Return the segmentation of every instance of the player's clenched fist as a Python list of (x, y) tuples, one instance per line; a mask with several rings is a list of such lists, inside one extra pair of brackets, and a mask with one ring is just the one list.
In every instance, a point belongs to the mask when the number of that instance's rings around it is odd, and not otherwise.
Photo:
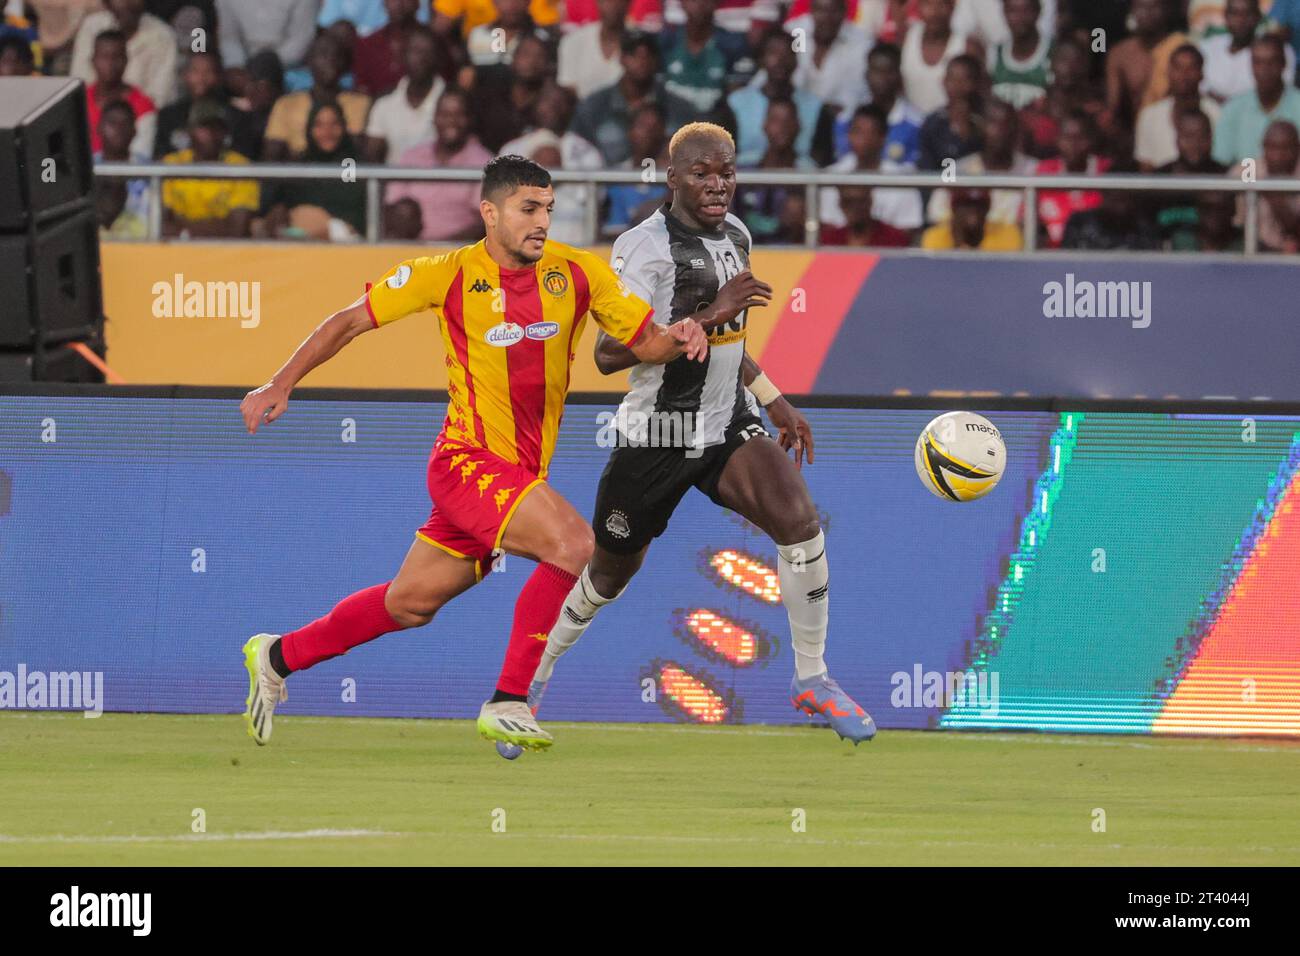
[(765, 306), (770, 303), (773, 291), (771, 286), (755, 277), (751, 271), (747, 269), (733, 277), (723, 285), (713, 303), (713, 313), (702, 323), (706, 329), (711, 329), (731, 321), (748, 308)]
[(675, 339), (683, 345), (683, 353), (687, 358), (703, 362), (706, 357), (708, 350), (707, 336), (702, 325), (692, 319), (683, 319), (666, 327), (666, 331)]
[(264, 421), (268, 423), (275, 421), (288, 407), (288, 389), (273, 381), (249, 392), (241, 403), (240, 410), (249, 433), (255, 433), (260, 424)]

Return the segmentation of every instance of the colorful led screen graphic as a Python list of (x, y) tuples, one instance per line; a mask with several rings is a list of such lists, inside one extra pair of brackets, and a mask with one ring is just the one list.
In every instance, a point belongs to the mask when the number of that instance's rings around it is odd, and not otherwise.
[[(826, 530), (831, 577), (827, 663), (883, 728), (1006, 729), (1121, 733), (1300, 734), (1300, 416), (1047, 409), (1023, 402), (1012, 410), (969, 406), (997, 424), (1009, 446), (1006, 475), (988, 498), (962, 505), (940, 501), (920, 486), (911, 460), (915, 437), (940, 408), (807, 408), (816, 435), (816, 462), (804, 471)], [(253, 437), (242, 430), (234, 394), (160, 391), (151, 397), (0, 394), (0, 676), (26, 671), (103, 673), (106, 710), (235, 713), (247, 690), (239, 648), (252, 632), (283, 632), (325, 613), (342, 595), (391, 578), (429, 509), (423, 466), (445, 406), (439, 402), (346, 394), (298, 397), (286, 417)], [(607, 609), (557, 669), (542, 716), (556, 720), (805, 723), (788, 702), (792, 659), (773, 546), (757, 529), (691, 491), (626, 593)], [(492, 691), (509, 629), (513, 601), (532, 564), (512, 557), (421, 629), (389, 635), (292, 678), (284, 714), (469, 718)], [(550, 477), (558, 490), (588, 514), (608, 450), (597, 445), (605, 403), (569, 406)]]

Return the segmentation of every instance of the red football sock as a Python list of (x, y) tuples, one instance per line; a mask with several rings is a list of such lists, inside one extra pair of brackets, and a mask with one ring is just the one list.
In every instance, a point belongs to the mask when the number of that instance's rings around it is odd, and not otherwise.
[(386, 633), (403, 629), (385, 609), (385, 597), (391, 581), (356, 592), (338, 603), (330, 613), (295, 631), (283, 635), (280, 646), (286, 664), (293, 671), (306, 669), (324, 660), (341, 655), (351, 648), (374, 639)]
[(517, 600), (509, 645), (497, 687), (499, 692), (516, 695), (525, 695), (545, 649), (548, 635), (557, 620), (565, 599), (578, 577), (550, 563), (540, 563), (523, 587)]

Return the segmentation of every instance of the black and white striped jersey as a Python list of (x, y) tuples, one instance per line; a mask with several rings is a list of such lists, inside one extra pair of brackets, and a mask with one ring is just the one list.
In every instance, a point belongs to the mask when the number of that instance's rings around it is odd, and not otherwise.
[[(627, 287), (653, 306), (655, 322), (666, 325), (692, 314), (713, 301), (724, 283), (749, 267), (750, 233), (739, 217), (728, 213), (720, 235), (700, 233), (673, 217), (665, 206), (614, 241), (611, 266)], [(653, 413), (672, 413), (688, 419), (692, 448), (702, 448), (721, 443), (729, 422), (743, 414), (757, 414), (758, 405), (744, 386), (740, 370), (745, 347), (747, 312), (742, 312), (736, 319), (710, 332), (708, 357), (703, 363), (682, 357), (663, 365), (639, 364), (630, 371), (630, 389), (619, 409), (618, 426), (632, 442), (644, 442)]]

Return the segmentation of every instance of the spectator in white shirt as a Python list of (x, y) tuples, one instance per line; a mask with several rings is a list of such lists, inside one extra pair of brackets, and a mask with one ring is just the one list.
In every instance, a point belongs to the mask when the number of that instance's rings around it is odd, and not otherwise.
[(812, 0), (809, 14), (789, 22), (788, 29), (800, 43), (796, 46), (799, 62), (794, 81), (795, 86), (816, 96), (825, 104), (835, 110), (850, 110), (865, 97), (864, 65), (871, 45), (871, 37), (859, 27), (846, 21), (846, 0)]
[[(988, 49), (1010, 41), (1011, 37), (1004, 13), (1002, 0), (957, 0), (952, 25), (954, 31), (974, 38)], [(1057, 4), (1056, 0), (1042, 0), (1037, 26), (1040, 36), (1055, 37)]]
[(902, 71), (905, 95), (918, 109), (927, 114), (942, 108), (947, 102), (944, 80), (948, 65), (954, 57), (967, 53), (983, 62), (984, 54), (978, 42), (953, 29), (954, 0), (919, 0), (918, 4), (921, 20), (909, 28), (902, 46)]
[(599, 89), (615, 84), (622, 76), (621, 47), (630, 0), (596, 0), (600, 20), (579, 27), (561, 38), (558, 49), (558, 70), (557, 81), (561, 86), (571, 89), (580, 100)]
[(366, 160), (376, 163), (395, 158), (428, 138), (428, 131), (432, 126), (435, 105), (445, 89), (445, 82), (439, 74), (441, 65), (439, 61), (440, 43), (428, 27), (420, 25), (408, 31), (404, 56), (405, 74), (393, 91), (377, 100), (371, 108), (366, 127)]
[(82, 22), (74, 41), (70, 74), (89, 85), (95, 81), (95, 73), (91, 63), (95, 38), (105, 30), (118, 29), (126, 36), (128, 65), (123, 80), (128, 84), (140, 88), (160, 108), (173, 100), (176, 94), (178, 49), (175, 31), (164, 20), (145, 12), (145, 0), (106, 0), (106, 10), (88, 15)]
[[(890, 129), (889, 117), (879, 105), (870, 104), (857, 107), (848, 125), (848, 139), (850, 151), (829, 167), (827, 172), (909, 172), (913, 166), (893, 161), (883, 156)], [(895, 228), (907, 231), (919, 229), (923, 224), (923, 205), (920, 191), (912, 188), (874, 187), (872, 191), (872, 217)], [(819, 205), (821, 222), (831, 226), (843, 226), (846, 220), (840, 204), (839, 189), (824, 186), (820, 191)]]
[[(1020, 134), (1018, 113), (1014, 106), (1002, 100), (992, 99), (987, 103), (984, 113), (984, 145), (982, 150), (958, 159), (954, 168), (957, 178), (987, 174), (1034, 175), (1037, 161), (1019, 151)], [(1023, 191), (1018, 189), (1002, 190), (994, 189), (990, 194), (989, 222), (1019, 225), (1023, 215)], [(927, 209), (927, 218), (932, 223), (941, 223), (951, 218), (950, 190), (937, 188), (931, 194)]]
[(286, 73), (304, 65), (307, 53), (316, 33), (316, 21), (322, 0), (215, 0), (220, 48), (223, 61), (228, 70), (242, 68), (253, 54), (269, 48), (276, 52)]
[[(1224, 15), (1227, 32), (1212, 36), (1200, 42), (1200, 50), (1204, 58), (1204, 76), (1200, 91), (1222, 102), (1252, 90), (1255, 86), (1251, 63), (1251, 45), (1261, 26), (1262, 16), (1258, 0), (1228, 0)], [(1295, 74), (1295, 52), (1288, 44), (1285, 49), (1285, 76), (1289, 78)]]
[(1143, 108), (1138, 115), (1135, 134), (1134, 156), (1143, 172), (1149, 172), (1176, 160), (1179, 155), (1176, 137), (1176, 120), (1181, 114), (1199, 109), (1213, 124), (1217, 123), (1220, 112), (1220, 105), (1210, 97), (1201, 94), (1203, 58), (1198, 48), (1189, 43), (1179, 47), (1170, 56), (1168, 68), (1168, 82), (1170, 95)]
[[(759, 37), (780, 22), (780, 6), (776, 0), (719, 0), (714, 19), (715, 24), (721, 29), (747, 35), (751, 46), (756, 45)], [(686, 17), (681, 0), (663, 0), (663, 20), (666, 25), (679, 26), (685, 23)]]
[[(498, 155), (521, 155), (533, 159), (549, 169), (593, 171), (604, 168), (604, 161), (596, 147), (568, 129), (576, 103), (570, 90), (549, 82), (539, 94), (533, 113), (537, 126), (529, 132), (505, 144)], [(588, 201), (591, 197), (583, 183), (568, 183), (555, 185), (555, 208), (552, 213), (550, 237), (560, 242), (576, 245), (587, 245), (596, 240), (588, 221)]]

